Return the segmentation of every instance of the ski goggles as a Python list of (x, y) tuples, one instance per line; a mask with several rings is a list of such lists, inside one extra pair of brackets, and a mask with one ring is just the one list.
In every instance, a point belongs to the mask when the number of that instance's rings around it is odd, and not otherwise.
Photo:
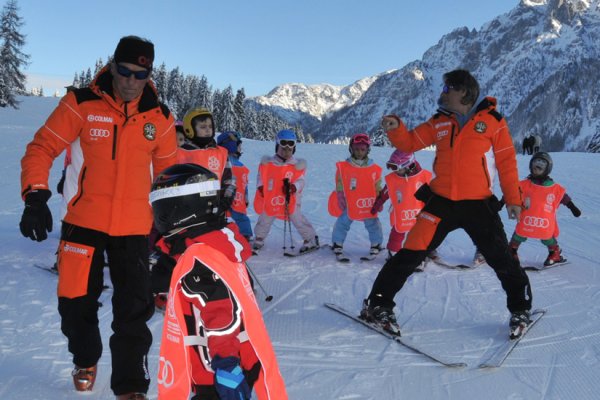
[(295, 147), (296, 142), (293, 140), (288, 140), (282, 139), (278, 141), (278, 144), (283, 147), (292, 149), (293, 148)]
[(450, 90), (456, 90), (456, 86), (445, 84), (444, 83), (442, 90), (442, 92), (446, 94), (449, 93)]
[(116, 63), (116, 67), (118, 74), (126, 78), (128, 78), (132, 75), (134, 75), (135, 79), (139, 80), (143, 80), (148, 78), (151, 72), (151, 70), (149, 70), (133, 71), (126, 67)]
[(399, 170), (401, 170), (408, 167), (412, 162), (412, 160), (401, 164), (397, 164), (392, 162), (388, 162), (386, 163), (386, 167), (387, 169), (395, 172)]
[(352, 144), (361, 144), (370, 145), (370, 140), (368, 136), (366, 135), (361, 135), (354, 137), (352, 140)]

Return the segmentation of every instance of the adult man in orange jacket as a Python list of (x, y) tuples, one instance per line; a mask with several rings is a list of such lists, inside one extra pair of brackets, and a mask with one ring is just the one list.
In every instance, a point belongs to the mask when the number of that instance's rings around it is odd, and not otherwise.
[(75, 195), (70, 199), (63, 223), (58, 256), (59, 281), (58, 285), (59, 311), (62, 319), (61, 328), (67, 339), (75, 367), (73, 374), (75, 388), (80, 391), (91, 390), (95, 379), (96, 365), (103, 351), (97, 318), (98, 300), (103, 284), (104, 253), (107, 253), (113, 289), (113, 335), (110, 340), (112, 355), (112, 370), (111, 387), (118, 398), (144, 398), (150, 382), (147, 366), (147, 354), (152, 341), (151, 333), (146, 324), (154, 309), (149, 282), (147, 237), (153, 221), (148, 198), (153, 175), (175, 163), (177, 146), (173, 118), (166, 106), (161, 104), (150, 78), (154, 56), (153, 43), (135, 36), (128, 36), (121, 39), (115, 51), (114, 60), (101, 70), (90, 86), (67, 93), (28, 146), (22, 161), (22, 195), (25, 201), (25, 209), (20, 225), (23, 235), (37, 241), (45, 240), (52, 229), (52, 216), (46, 204), (51, 195), (48, 184), (49, 171), (53, 161), (68, 146), (82, 161), (80, 169), (76, 171), (78, 186)]
[(440, 109), (432, 118), (409, 131), (397, 116), (387, 116), (383, 118), (382, 125), (393, 145), (402, 151), (413, 152), (434, 144), (437, 150), (433, 168), (435, 175), (429, 186), (423, 186), (415, 195), (426, 203), (406, 239), (404, 247), (384, 265), (377, 278), (361, 313), (364, 318), (377, 322), (392, 333), (399, 334), (399, 329), (393, 313), (394, 297), (427, 254), (438, 247), (449, 232), (459, 228), (464, 229), (496, 273), (507, 295), (507, 307), (512, 314), (510, 324), (511, 336), (519, 335), (528, 325), (532, 298), (528, 277), (515, 259), (510, 255), (507, 238), (499, 214), (498, 200), (492, 195), (493, 171), (497, 168), (501, 188), (506, 201), (509, 218), (518, 219), (522, 206), (515, 151), (505, 119), (496, 110), (496, 100), (490, 97), (479, 98), (479, 84), (467, 70), (455, 70), (444, 75), (444, 87), (439, 100)]

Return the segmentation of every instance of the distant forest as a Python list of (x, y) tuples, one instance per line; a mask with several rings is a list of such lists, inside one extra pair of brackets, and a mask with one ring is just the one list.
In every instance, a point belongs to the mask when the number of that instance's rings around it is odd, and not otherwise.
[[(283, 129), (292, 129), (296, 131), (300, 142), (315, 142), (309, 134), (305, 135), (299, 126), (291, 126), (286, 122), (268, 111), (257, 111), (245, 105), (245, 92), (243, 88), (234, 92), (231, 85), (222, 90), (213, 88), (204, 75), (200, 76), (182, 73), (177, 66), (169, 71), (163, 62), (162, 64), (153, 70), (152, 79), (158, 91), (160, 101), (166, 104), (177, 119), (181, 121), (187, 111), (196, 107), (204, 107), (210, 110), (213, 114), (218, 132), (231, 131), (239, 132), (243, 137), (258, 140), (273, 140), (276, 133)], [(93, 70), (89, 68), (74, 75), (73, 86), (79, 88), (87, 86), (105, 64), (102, 59), (98, 59)]]

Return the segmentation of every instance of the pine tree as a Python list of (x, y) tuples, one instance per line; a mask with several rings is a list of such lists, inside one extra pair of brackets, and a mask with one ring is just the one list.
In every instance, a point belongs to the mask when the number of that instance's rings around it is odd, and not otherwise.
[(28, 64), (29, 55), (24, 54), (21, 50), (25, 43), (25, 37), (19, 32), (19, 28), (23, 25), (22, 19), (18, 14), (18, 6), (16, 0), (9, 0), (3, 8), (2, 14), (0, 16), (0, 107), (10, 106), (14, 108), (18, 108), (18, 102), (14, 96), (26, 93), (25, 83), (26, 77), (21, 69)]
[(236, 93), (233, 106), (234, 108), (234, 130), (241, 133), (245, 131), (246, 112), (244, 108), (245, 92), (243, 88), (240, 88)]

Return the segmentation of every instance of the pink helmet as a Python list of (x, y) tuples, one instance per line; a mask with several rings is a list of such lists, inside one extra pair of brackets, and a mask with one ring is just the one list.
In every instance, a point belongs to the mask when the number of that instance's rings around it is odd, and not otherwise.
[[(387, 163), (389, 169), (395, 170), (408, 167), (416, 161), (414, 153), (406, 153), (400, 150), (395, 150), (390, 157), (389, 161)], [(396, 168), (389, 168), (393, 165)]]

